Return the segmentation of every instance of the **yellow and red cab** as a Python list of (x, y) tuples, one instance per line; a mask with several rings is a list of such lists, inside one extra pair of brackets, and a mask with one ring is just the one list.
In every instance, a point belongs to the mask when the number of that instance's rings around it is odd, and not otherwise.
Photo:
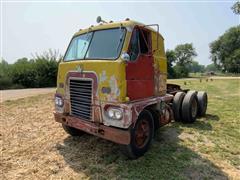
[[(170, 122), (174, 115), (171, 104), (175, 96), (174, 88), (181, 89), (173, 85), (171, 92), (167, 93), (167, 62), (164, 47), (164, 40), (162, 36), (158, 31), (158, 25), (146, 25), (127, 19), (125, 21), (117, 22), (104, 23), (81, 30), (73, 35), (64, 57), (59, 66), (57, 81), (57, 88), (55, 98), (55, 120), (63, 124), (63, 128), (71, 135), (80, 135), (84, 132), (101, 137), (125, 146), (128, 152), (128, 156), (134, 158), (141, 156), (146, 152), (151, 142), (155, 129)], [(156, 30), (151, 26), (157, 26)]]

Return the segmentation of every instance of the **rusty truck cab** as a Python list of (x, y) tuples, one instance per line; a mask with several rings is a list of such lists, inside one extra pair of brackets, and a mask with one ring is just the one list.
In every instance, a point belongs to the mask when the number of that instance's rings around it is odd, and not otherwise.
[(141, 156), (146, 152), (150, 144), (155, 130), (162, 125), (167, 124), (173, 117), (173, 113), (170, 104), (173, 100), (173, 94), (167, 94), (167, 87), (166, 83), (167, 75), (167, 65), (164, 47), (164, 39), (158, 31), (149, 26), (130, 20), (118, 22), (103, 23), (81, 30), (73, 36), (62, 61), (59, 65), (57, 83), (57, 88), (55, 98), (55, 119), (62, 124), (65, 131), (72, 135), (80, 135), (87, 133), (95, 135), (123, 145), (128, 152), (128, 156), (134, 158)]

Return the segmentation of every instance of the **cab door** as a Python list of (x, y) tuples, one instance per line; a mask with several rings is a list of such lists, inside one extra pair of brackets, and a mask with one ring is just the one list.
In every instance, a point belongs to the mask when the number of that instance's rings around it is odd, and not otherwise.
[(142, 27), (136, 26), (133, 31), (132, 34), (128, 50), (128, 53), (130, 57), (130, 61), (127, 62), (126, 69), (127, 92), (127, 95), (131, 101), (132, 100), (141, 99), (153, 96), (154, 94), (154, 72), (152, 47), (151, 44), (152, 44), (151, 39), (151, 31)]

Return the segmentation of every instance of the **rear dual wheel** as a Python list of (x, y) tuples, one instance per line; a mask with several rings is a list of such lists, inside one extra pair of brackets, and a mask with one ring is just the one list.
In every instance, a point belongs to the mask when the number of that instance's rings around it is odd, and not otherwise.
[(197, 95), (196, 91), (188, 91), (183, 100), (182, 105), (182, 118), (183, 122), (190, 123), (192, 123), (196, 121), (198, 109), (198, 104)]
[(197, 93), (198, 105), (198, 116), (201, 117), (205, 116), (206, 114), (207, 107), (208, 101), (208, 97), (206, 92), (202, 91), (201, 91)]
[(175, 121), (180, 121), (188, 123), (192, 123), (196, 121), (197, 116), (201, 117), (205, 115), (206, 114), (207, 104), (207, 93), (202, 91), (197, 93), (196, 91), (188, 91), (186, 95), (184, 92), (179, 92), (175, 94), (173, 101), (173, 107), (174, 117)]
[(177, 92), (174, 97), (173, 102), (173, 112), (175, 121), (182, 121), (182, 103), (184, 98), (186, 94), (183, 92)]

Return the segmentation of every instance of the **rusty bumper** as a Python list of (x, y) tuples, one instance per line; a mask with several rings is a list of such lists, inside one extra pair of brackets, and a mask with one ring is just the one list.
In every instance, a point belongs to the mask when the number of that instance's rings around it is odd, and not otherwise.
[(54, 112), (55, 119), (56, 121), (83, 131), (90, 134), (106, 139), (119, 144), (123, 144), (125, 145), (130, 144), (130, 134), (129, 130), (124, 130), (112, 127), (105, 126), (100, 124), (95, 124), (95, 123), (84, 120), (70, 116), (66, 116), (62, 114)]

